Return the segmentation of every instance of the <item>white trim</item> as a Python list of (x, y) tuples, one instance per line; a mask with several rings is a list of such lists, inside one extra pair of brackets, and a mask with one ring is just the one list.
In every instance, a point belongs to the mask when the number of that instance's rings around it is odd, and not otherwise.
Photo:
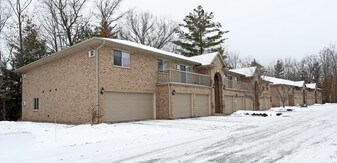
[[(113, 51), (112, 58), (112, 62), (113, 66), (123, 68), (127, 68), (131, 69), (131, 53), (129, 51), (117, 49), (118, 48), (114, 48)], [(121, 53), (121, 65), (116, 65), (114, 64), (115, 56), (114, 58), (115, 52), (116, 51), (120, 51)], [(125, 53), (129, 55), (129, 61), (130, 59), (129, 67), (127, 66), (123, 66), (123, 54), (125, 54)]]

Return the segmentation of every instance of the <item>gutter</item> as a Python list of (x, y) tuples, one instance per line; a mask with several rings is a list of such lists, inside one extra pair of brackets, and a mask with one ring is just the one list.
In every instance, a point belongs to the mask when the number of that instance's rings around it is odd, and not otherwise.
[(97, 120), (97, 124), (99, 121), (99, 49), (102, 48), (105, 43), (105, 40), (103, 40), (101, 45), (95, 50), (96, 54), (96, 110)]

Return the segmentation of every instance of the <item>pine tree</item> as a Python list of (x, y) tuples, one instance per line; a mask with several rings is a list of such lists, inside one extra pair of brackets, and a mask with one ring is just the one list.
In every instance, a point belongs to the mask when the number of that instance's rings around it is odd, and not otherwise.
[(47, 50), (46, 41), (39, 38), (38, 31), (36, 24), (32, 23), (32, 19), (27, 19), (25, 23), (25, 26), (23, 31), (22, 48), (21, 50), (20, 47), (18, 43), (11, 43), (11, 45), (14, 49), (13, 56), (14, 54), (13, 59), (12, 64), (13, 62), (13, 68), (18, 68), (28, 64), (42, 58), (47, 56), (48, 55)]
[(281, 60), (277, 60), (276, 65), (274, 67), (274, 77), (279, 78), (284, 78), (284, 66), (282, 61)]
[[(38, 29), (35, 24), (32, 23), (31, 19), (27, 19), (25, 23), (25, 27), (23, 28), (22, 39), (22, 43), (18, 40), (15, 42), (11, 42), (10, 46), (13, 51), (14, 52), (10, 52), (11, 57), (9, 62), (10, 66), (7, 68), (2, 69), (3, 75), (3, 80), (7, 82), (2, 85), (5, 91), (4, 93), (8, 98), (6, 101), (6, 118), (9, 120), (18, 120), (21, 116), (22, 89), (21, 88), (20, 74), (14, 72), (14, 70), (44, 57), (48, 55), (45, 40), (40, 39), (39, 36)], [(21, 50), (20, 45), (23, 45)]]
[(180, 47), (178, 50), (180, 53), (186, 56), (192, 56), (199, 55), (204, 53), (211, 52), (221, 51), (221, 47), (220, 44), (224, 42), (226, 38), (223, 38), (223, 34), (229, 31), (221, 31), (220, 28), (222, 27), (220, 23), (216, 22), (211, 22), (214, 17), (212, 11), (211, 13), (205, 12), (201, 5), (199, 6), (186, 16), (184, 20), (184, 24), (179, 24), (180, 27), (187, 29), (187, 32), (181, 29), (178, 29), (177, 32), (179, 36), (179, 40), (172, 42)]

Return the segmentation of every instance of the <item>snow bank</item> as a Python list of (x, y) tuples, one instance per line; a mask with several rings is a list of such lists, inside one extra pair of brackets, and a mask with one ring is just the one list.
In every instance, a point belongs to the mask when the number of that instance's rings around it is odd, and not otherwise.
[(245, 116), (261, 116), (265, 117), (268, 116), (272, 117), (281, 116), (282, 114), (282, 113), (271, 111), (250, 111), (244, 110), (240, 110), (235, 112), (231, 115), (234, 116), (240, 117)]
[[(169, 120), (153, 120), (114, 124), (84, 125), (68, 125), (48, 123), (18, 122), (0, 122), (0, 161), (6, 162), (125, 162), (231, 162), (337, 162), (337, 104), (327, 104), (325, 105), (314, 105), (307, 108), (287, 107), (295, 110), (290, 112), (282, 112), (282, 116), (275, 116), (282, 108), (274, 108), (268, 111), (238, 111), (230, 116), (213, 116), (187, 119)], [(267, 114), (269, 117), (261, 117), (249, 116), (253, 114)]]

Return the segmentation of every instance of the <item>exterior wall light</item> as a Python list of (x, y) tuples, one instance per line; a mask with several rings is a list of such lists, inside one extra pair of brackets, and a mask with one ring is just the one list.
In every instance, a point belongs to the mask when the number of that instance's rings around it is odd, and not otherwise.
[(175, 95), (176, 93), (175, 88), (172, 92), (172, 95)]
[(104, 87), (102, 87), (100, 93), (103, 94), (104, 94), (104, 90), (105, 92)]
[(225, 84), (223, 87), (224, 91), (226, 88)]

